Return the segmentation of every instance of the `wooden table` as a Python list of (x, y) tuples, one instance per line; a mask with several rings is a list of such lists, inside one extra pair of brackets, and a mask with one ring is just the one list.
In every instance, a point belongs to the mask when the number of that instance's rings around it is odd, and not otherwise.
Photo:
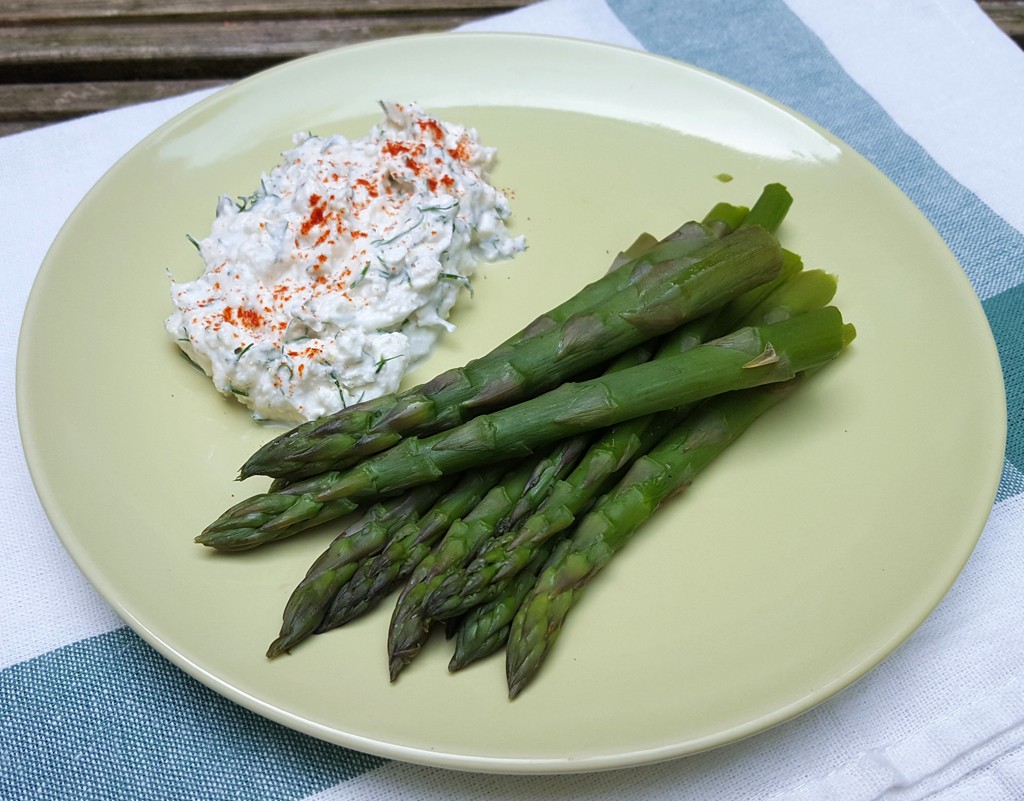
[[(342, 45), (392, 36), (448, 30), (459, 24), (530, 4), (533, 0), (235, 0), (200, 2), (195, 0), (0, 0), (0, 136), (82, 115), (222, 84), (284, 61)], [(1024, 0), (978, 0), (981, 6), (1016, 42), (1024, 47)]]

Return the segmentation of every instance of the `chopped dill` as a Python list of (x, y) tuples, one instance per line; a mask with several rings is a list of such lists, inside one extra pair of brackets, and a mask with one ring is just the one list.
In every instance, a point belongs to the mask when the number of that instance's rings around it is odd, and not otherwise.
[(452, 204), (446, 206), (436, 205), (417, 206), (417, 210), (422, 213), (429, 212), (427, 211), (440, 212), (451, 211), (459, 208), (459, 201), (455, 200)]
[(247, 196), (237, 196), (236, 205), (239, 211), (249, 211), (262, 199), (268, 195), (263, 178), (261, 179), (259, 188)]
[(408, 234), (415, 230), (423, 221), (422, 212), (420, 218), (413, 223), (407, 228), (395, 234), (391, 237), (387, 239), (379, 239), (373, 240), (371, 244), (378, 247), (391, 244), (407, 234)]
[(258, 190), (247, 196), (238, 196), (236, 200), (236, 205), (239, 211), (250, 211), (255, 205), (264, 195)]
[(386, 357), (382, 356), (378, 361), (376, 365), (375, 374), (379, 374), (387, 363), (392, 360), (400, 356), (396, 355), (391, 357)]
[(354, 288), (355, 287), (364, 280), (370, 268), (370, 264), (368, 262), (363, 268), (358, 277), (354, 281), (350, 283), (350, 287)]
[(469, 278), (460, 274), (443, 272), (438, 276), (443, 279), (454, 281), (460, 284), (469, 292), (471, 297), (473, 296), (474, 288), (473, 284)]
[(193, 359), (189, 355), (189, 354), (179, 348), (178, 352), (183, 359), (192, 367), (200, 372), (205, 374), (205, 370)]
[(344, 408), (346, 407), (345, 394), (343, 389), (332, 367), (328, 372), (328, 376), (338, 391), (342, 406)]

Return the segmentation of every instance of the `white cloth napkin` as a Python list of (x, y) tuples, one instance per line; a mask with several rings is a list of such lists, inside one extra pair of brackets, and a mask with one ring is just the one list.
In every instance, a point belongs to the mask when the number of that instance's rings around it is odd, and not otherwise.
[(37, 269), (62, 223), (102, 173), (142, 137), (207, 93), (145, 104), (0, 139), (0, 245), (7, 284), (0, 296), (0, 484), (3, 499), (0, 577), (0, 799), (288, 798), (385, 800), (414, 799), (675, 799), (1004, 800), (1024, 798), (1024, 630), (1020, 600), (1024, 581), (1024, 193), (1024, 162), (1019, 153), (1024, 120), (1024, 54), (968, 0), (866, 1), (842, 4), (794, 0), (741, 0), (713, 5), (694, 0), (548, 0), (465, 28), (550, 33), (613, 43), (675, 57), (754, 87), (821, 123), (866, 155), (915, 201), (946, 239), (971, 279), (992, 325), (1007, 377), (1010, 434), (1002, 484), (987, 526), (970, 562), (942, 604), (896, 653), (854, 686), (799, 718), (751, 739), (701, 755), (646, 767), (587, 775), (519, 778), (451, 772), (367, 757), (295, 734), (239, 709), (183, 675), (135, 637), (78, 572), (50, 528), (35, 495), (19, 444), (15, 400), (15, 360), (21, 315)]

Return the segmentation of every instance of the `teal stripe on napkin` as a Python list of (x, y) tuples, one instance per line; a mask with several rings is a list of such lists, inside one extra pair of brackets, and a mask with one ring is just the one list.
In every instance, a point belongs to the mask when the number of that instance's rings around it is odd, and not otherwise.
[(716, 15), (709, 3), (661, 3), (648, 0), (607, 0), (615, 13), (648, 50), (678, 59), (726, 77), (775, 98), (834, 133), (878, 167), (918, 206), (950, 247), (982, 300), (1003, 360), (1010, 425), (1007, 459), (1015, 469), (1005, 471), (1000, 498), (1014, 493), (1007, 480), (1024, 473), (1024, 379), (1016, 365), (1024, 364), (1024, 328), (1021, 310), (1024, 303), (1024, 236), (942, 169), (920, 145), (895, 124), (877, 102), (844, 72), (822, 43), (781, 0), (732, 0)]
[(1008, 415), (1010, 421), (1006, 457), (1017, 469), (1018, 473), (1024, 473), (1024, 411), (1024, 283), (985, 300), (983, 304), (995, 337), (1002, 364), (1007, 397)]
[(250, 801), (299, 799), (371, 770), (385, 761), (322, 742), (268, 721), (228, 701), (177, 669), (128, 629), (120, 629), (64, 647), (0, 671), (0, 796), (5, 801), (20, 799), (103, 799), (107, 801), (151, 801), (243, 799)]

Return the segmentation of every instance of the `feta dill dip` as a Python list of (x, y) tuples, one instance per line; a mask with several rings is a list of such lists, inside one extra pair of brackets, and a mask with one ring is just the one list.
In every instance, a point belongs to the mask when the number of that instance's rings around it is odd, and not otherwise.
[(448, 314), (480, 262), (508, 258), (525, 248), (524, 240), (506, 229), (511, 207), (505, 195), (488, 182), (496, 150), (482, 145), (475, 130), (434, 118), (416, 104), (385, 102), (383, 119), (361, 140), (298, 133), (279, 164), (263, 176), (258, 189), (246, 198), (220, 197), (209, 236), (195, 243), (206, 268), (193, 282), (170, 282), (174, 311), (165, 322), (166, 330), (182, 351), (211, 377), (217, 390), (247, 405), (255, 418), (295, 422), (311, 420), (355, 403), (395, 391), (405, 373), (428, 353), (441, 334), (454, 330)]

